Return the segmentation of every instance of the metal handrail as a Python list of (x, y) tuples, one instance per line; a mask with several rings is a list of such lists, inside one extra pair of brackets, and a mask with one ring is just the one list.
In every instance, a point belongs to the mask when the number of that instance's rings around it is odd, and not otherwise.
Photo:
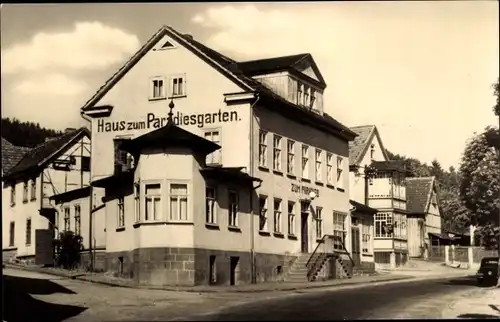
[(313, 252), (309, 258), (305, 266), (308, 267), (312, 259), (318, 250), (321, 245), (325, 243), (325, 240), (328, 235), (326, 234), (325, 234), (318, 243), (318, 244)]

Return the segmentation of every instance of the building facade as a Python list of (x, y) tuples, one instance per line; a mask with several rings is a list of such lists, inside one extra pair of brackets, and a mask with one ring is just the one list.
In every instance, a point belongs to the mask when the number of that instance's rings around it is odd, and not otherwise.
[(432, 245), (430, 239), (434, 235), (438, 240), (442, 233), (442, 220), (439, 208), (436, 179), (433, 175), (432, 177), (427, 177), (407, 178), (408, 218), (408, 244), (410, 257), (422, 257), (427, 258), (429, 255), (429, 250)]
[[(61, 229), (57, 223), (60, 214), (50, 198), (55, 195), (88, 186), (90, 179), (90, 133), (86, 128), (77, 129), (69, 129), (59, 137), (48, 139), (25, 154), (2, 178), (2, 201), (3, 249), (4, 256), (12, 256), (18, 259), (35, 260), (40, 264), (52, 264), (52, 239)], [(77, 222), (84, 220), (76, 218)]]
[[(247, 223), (234, 231), (231, 224), (221, 221), (218, 230), (210, 230), (210, 222), (195, 227), (198, 237), (189, 244), (196, 254), (204, 253), (206, 258), (197, 262), (209, 263), (213, 255), (224, 260), (226, 252), (238, 252), (249, 260), (242, 260), (241, 269), (252, 273), (241, 275), (241, 282), (257, 282), (277, 279), (289, 262), (300, 253), (312, 253), (320, 239), (326, 234), (342, 234), (348, 240), (350, 236), (348, 143), (356, 134), (323, 112), (323, 95), (326, 85), (311, 55), (306, 54), (243, 62), (237, 62), (206, 47), (187, 35), (181, 34), (169, 27), (162, 27), (82, 108), (82, 116), (91, 121), (92, 145), (92, 182), (132, 170), (137, 171), (137, 158), (123, 149), (131, 141), (166, 126), (169, 105), (174, 104), (172, 120), (177, 127), (222, 147), (206, 155), (206, 166), (235, 170), (262, 181), (249, 195), (255, 194), (248, 205)], [(167, 187), (169, 180), (182, 180), (184, 154), (174, 163), (170, 163), (177, 171), (163, 169), (159, 161), (151, 168), (141, 168), (140, 173), (152, 180), (162, 180)], [(119, 253), (135, 247), (125, 241), (125, 236), (107, 236), (106, 247), (108, 269), (118, 271)], [(115, 206), (108, 207), (108, 188), (92, 185), (93, 202), (105, 199), (106, 228), (108, 233), (117, 217)], [(215, 197), (209, 187), (193, 195), (193, 205)], [(223, 209), (229, 198), (222, 185), (222, 194), (214, 199), (218, 209)], [(183, 235), (182, 228), (174, 227), (171, 236)], [(133, 211), (125, 210), (126, 221), (135, 216)], [(158, 247), (167, 246), (158, 239), (150, 241)], [(208, 278), (200, 278), (193, 283), (208, 283)], [(350, 251), (350, 243), (345, 242), (344, 251)], [(162, 227), (157, 233), (164, 233), (169, 227)], [(164, 204), (168, 215), (170, 201)], [(125, 209), (135, 209), (132, 205), (125, 204)], [(178, 240), (179, 246), (169, 245), (179, 248), (185, 241)], [(334, 217), (338, 224), (334, 228)], [(230, 283), (223, 279), (219, 283)]]

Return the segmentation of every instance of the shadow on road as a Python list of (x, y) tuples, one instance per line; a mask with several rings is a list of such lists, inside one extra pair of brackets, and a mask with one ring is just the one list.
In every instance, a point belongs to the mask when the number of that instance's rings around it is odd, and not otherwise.
[(469, 286), (482, 287), (486, 288), (489, 287), (493, 286), (493, 284), (485, 282), (479, 284), (476, 278), (474, 277), (464, 277), (462, 278), (452, 279), (443, 281), (442, 284), (451, 285)]
[(474, 319), (499, 319), (499, 317), (498, 315), (480, 314), (470, 313), (466, 313), (468, 314), (462, 314), (458, 316), (457, 317), (457, 318)]
[(55, 293), (74, 294), (76, 293), (60, 285), (48, 280), (19, 277), (4, 275), (2, 277), (4, 290), (3, 297), (4, 301), (3, 306), (3, 320), (8, 322), (27, 321), (36, 321), (59, 322), (79, 314), (87, 309), (84, 307), (54, 304), (35, 299), (29, 294), (46, 295)]

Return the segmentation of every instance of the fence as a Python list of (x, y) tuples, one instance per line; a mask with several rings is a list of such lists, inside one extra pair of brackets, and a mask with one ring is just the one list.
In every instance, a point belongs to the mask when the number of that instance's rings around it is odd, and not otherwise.
[(494, 257), (498, 256), (498, 250), (486, 250), (481, 247), (471, 247), (455, 246), (451, 246), (444, 246), (446, 249), (445, 253), (446, 255), (445, 262), (448, 264), (456, 265), (460, 264), (460, 267), (469, 268), (478, 268), (480, 264), (482, 258), (487, 257)]
[(445, 261), (446, 257), (446, 253), (447, 251), (446, 246), (433, 246), (429, 247), (429, 252), (428, 259), (430, 260)]

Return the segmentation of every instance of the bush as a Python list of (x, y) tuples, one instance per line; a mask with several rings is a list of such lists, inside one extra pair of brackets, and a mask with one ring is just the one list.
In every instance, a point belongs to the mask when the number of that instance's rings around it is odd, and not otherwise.
[(76, 267), (80, 262), (80, 254), (83, 249), (83, 239), (80, 235), (76, 235), (71, 231), (61, 232), (59, 239), (54, 240), (55, 253), (57, 254), (56, 259), (56, 265), (65, 269), (72, 269)]

